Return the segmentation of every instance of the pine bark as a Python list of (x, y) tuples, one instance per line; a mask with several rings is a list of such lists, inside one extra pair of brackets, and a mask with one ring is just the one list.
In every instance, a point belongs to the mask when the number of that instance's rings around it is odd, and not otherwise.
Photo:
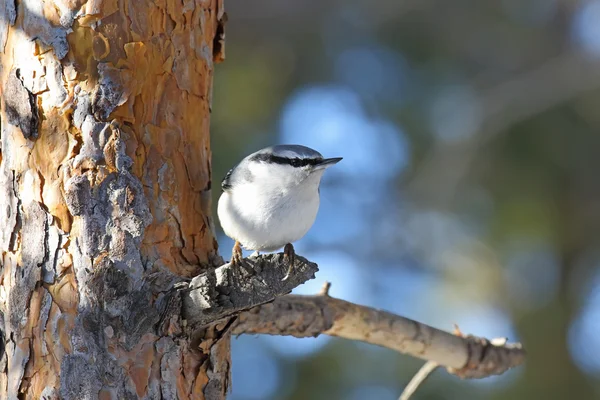
[(228, 321), (203, 328), (192, 338), (181, 318), (179, 297), (171, 294), (175, 284), (221, 264), (210, 218), (211, 180), (209, 122), (213, 63), (223, 58), (223, 0), (154, 1), (138, 0), (21, 0), (0, 0), (0, 81), (2, 93), (0, 159), (0, 398), (5, 399), (224, 399), (229, 382), (230, 359)]

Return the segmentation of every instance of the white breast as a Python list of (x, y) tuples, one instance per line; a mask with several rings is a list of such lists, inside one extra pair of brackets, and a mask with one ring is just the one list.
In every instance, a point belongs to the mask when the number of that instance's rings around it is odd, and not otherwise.
[(303, 237), (314, 223), (319, 206), (319, 198), (318, 187), (322, 173), (315, 173), (298, 185), (286, 191), (271, 186), (259, 185), (255, 183), (245, 183), (237, 186), (231, 190), (223, 193), (219, 200), (218, 207), (218, 216), (224, 231), (228, 236), (240, 242), (246, 249), (262, 251), (274, 251)]

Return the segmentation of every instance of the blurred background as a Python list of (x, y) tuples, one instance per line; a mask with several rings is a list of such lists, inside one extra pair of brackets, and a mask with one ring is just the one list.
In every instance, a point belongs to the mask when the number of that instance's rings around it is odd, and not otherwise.
[[(456, 322), (465, 333), (522, 341), (529, 353), (527, 364), (504, 375), (477, 381), (462, 381), (439, 369), (417, 392), (413, 399), (600, 399), (600, 81), (600, 0), (376, 0), (256, 0), (227, 2), (226, 61), (216, 67), (212, 120), (214, 181), (219, 181), (244, 155), (274, 143), (299, 143), (315, 148), (326, 157), (343, 156), (345, 160), (326, 172), (321, 189), (321, 207), (315, 224), (307, 236), (295, 244), (298, 253), (320, 264), (316, 279), (298, 288), (296, 293), (315, 294), (325, 280), (332, 281), (332, 296), (383, 309), (450, 331)], [(423, 362), (374, 346), (324, 336), (314, 339), (242, 336), (233, 340), (233, 387), (230, 400), (324, 400), (394, 400)], [(227, 259), (233, 242), (220, 233), (221, 254)], [(213, 191), (215, 208), (220, 188)]]

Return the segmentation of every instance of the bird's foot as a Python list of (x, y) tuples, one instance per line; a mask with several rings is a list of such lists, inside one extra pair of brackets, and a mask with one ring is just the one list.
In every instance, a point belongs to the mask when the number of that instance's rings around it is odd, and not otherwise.
[(287, 280), (293, 271), (293, 269), (295, 261), (295, 253), (293, 245), (289, 243), (285, 245), (284, 250), (284, 262), (288, 263), (288, 269), (285, 275), (282, 280), (283, 281)]
[(231, 264), (234, 265), (242, 265), (243, 256), (242, 249), (240, 243), (236, 241), (232, 250)]

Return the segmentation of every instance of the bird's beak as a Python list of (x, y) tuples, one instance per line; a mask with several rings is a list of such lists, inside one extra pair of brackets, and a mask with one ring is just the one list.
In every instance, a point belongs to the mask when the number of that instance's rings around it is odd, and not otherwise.
[(337, 163), (343, 159), (342, 157), (338, 157), (336, 158), (331, 158), (323, 159), (319, 164), (315, 165), (315, 169), (324, 169), (329, 167)]

